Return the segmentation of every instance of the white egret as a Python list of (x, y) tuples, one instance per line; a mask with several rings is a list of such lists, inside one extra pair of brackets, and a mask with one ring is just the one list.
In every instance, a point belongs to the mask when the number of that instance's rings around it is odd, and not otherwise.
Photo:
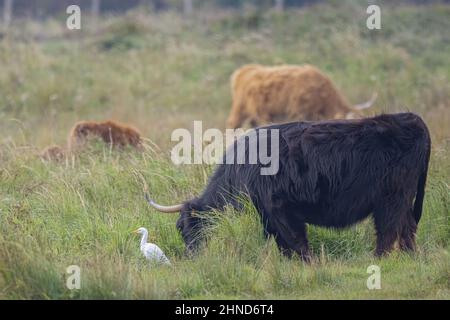
[(140, 243), (140, 249), (144, 256), (145, 256), (147, 260), (158, 263), (167, 265), (171, 265), (170, 261), (169, 260), (161, 249), (155, 244), (151, 243), (147, 243), (148, 236), (148, 232), (146, 228), (142, 227), (138, 229), (133, 232), (142, 235)]

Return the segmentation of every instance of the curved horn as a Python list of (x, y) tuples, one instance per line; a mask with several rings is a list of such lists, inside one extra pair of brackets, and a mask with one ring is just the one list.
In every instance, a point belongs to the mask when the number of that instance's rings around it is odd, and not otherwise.
[(171, 213), (178, 212), (180, 211), (183, 205), (181, 204), (174, 205), (170, 206), (166, 206), (160, 205), (154, 202), (150, 197), (147, 191), (144, 194), (146, 200), (152, 207), (161, 212), (167, 213)]
[(355, 105), (354, 104), (353, 109), (357, 110), (361, 110), (366, 109), (372, 106), (372, 105), (375, 101), (377, 98), (377, 93), (374, 93), (369, 101)]

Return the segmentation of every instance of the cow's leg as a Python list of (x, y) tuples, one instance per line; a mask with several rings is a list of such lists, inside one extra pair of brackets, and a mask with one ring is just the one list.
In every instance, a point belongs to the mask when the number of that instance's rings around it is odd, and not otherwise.
[(415, 251), (416, 249), (416, 244), (415, 240), (417, 227), (417, 224), (412, 214), (412, 210), (411, 209), (408, 213), (407, 218), (401, 232), (399, 240), (400, 249), (404, 251)]
[(280, 250), (286, 256), (291, 257), (294, 252), (298, 254), (304, 262), (310, 262), (311, 257), (307, 235), (306, 225), (301, 215), (294, 212), (299, 208), (295, 205), (291, 205), (279, 200), (277, 196), (273, 196), (270, 202), (263, 205), (260, 203), (259, 209), (263, 221), (265, 221), (265, 231), (273, 235)]
[(375, 253), (376, 256), (382, 256), (392, 251), (395, 242), (400, 236), (402, 232), (404, 221), (408, 214), (409, 207), (405, 205), (405, 201), (401, 201), (392, 199), (386, 199), (386, 205), (381, 206), (374, 211), (374, 218), (377, 237), (377, 245)]
[(267, 220), (263, 222), (264, 228), (264, 235), (268, 240), (270, 236), (273, 236), (279, 249), (282, 254), (288, 257), (292, 257), (292, 251), (286, 241), (285, 241), (280, 233), (276, 231), (276, 228)]
[(274, 233), (274, 238), (278, 247), (278, 248), (283, 255), (290, 258), (292, 257), (293, 251), (289, 246), (288, 244), (279, 233)]
[(268, 114), (264, 113), (265, 114), (259, 114), (252, 118), (251, 121), (252, 127), (255, 127), (261, 125), (269, 124), (273, 122), (273, 118)]
[(398, 234), (397, 230), (393, 230), (392, 228), (388, 228), (388, 230), (383, 230), (382, 231), (383, 227), (378, 227), (377, 230), (377, 245), (375, 253), (376, 256), (380, 257), (387, 254), (391, 252), (393, 248), (393, 246), (398, 236)]
[(259, 125), (259, 121), (256, 119), (252, 118), (249, 123), (252, 128), (257, 127)]
[(311, 255), (310, 251), (309, 244), (307, 237), (307, 227), (305, 223), (303, 223), (294, 230), (291, 229), (291, 235), (289, 238), (290, 242), (293, 244), (295, 252), (300, 256), (302, 260), (308, 263), (309, 263), (311, 259)]

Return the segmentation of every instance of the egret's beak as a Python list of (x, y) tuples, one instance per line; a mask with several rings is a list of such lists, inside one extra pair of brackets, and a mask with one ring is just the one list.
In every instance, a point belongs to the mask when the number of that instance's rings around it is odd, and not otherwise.
[(140, 233), (138, 231), (138, 229), (134, 230), (132, 233), (136, 234)]

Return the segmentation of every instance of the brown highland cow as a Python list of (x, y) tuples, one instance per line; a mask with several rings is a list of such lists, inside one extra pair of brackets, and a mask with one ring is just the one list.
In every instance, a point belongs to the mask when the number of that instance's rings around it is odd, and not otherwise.
[(304, 120), (318, 120), (362, 117), (360, 110), (370, 107), (376, 98), (375, 95), (370, 101), (352, 107), (338, 91), (329, 78), (316, 68), (310, 65), (297, 66), (293, 65), (285, 65), (279, 66), (245, 65), (234, 72), (231, 78), (231, 86), (233, 103), (227, 123), (227, 128), (237, 128), (242, 126), (245, 121), (249, 121), (252, 127), (269, 123)]
[(48, 161), (60, 161), (64, 159), (65, 155), (65, 150), (59, 146), (55, 145), (51, 146), (49, 146), (42, 150), (40, 154), (39, 155), (41, 159)]
[(68, 143), (69, 150), (73, 151), (86, 143), (91, 138), (99, 138), (112, 147), (124, 147), (128, 145), (140, 149), (142, 146), (141, 136), (137, 129), (131, 127), (111, 120), (102, 122), (88, 121), (82, 121), (75, 124), (70, 133)]

